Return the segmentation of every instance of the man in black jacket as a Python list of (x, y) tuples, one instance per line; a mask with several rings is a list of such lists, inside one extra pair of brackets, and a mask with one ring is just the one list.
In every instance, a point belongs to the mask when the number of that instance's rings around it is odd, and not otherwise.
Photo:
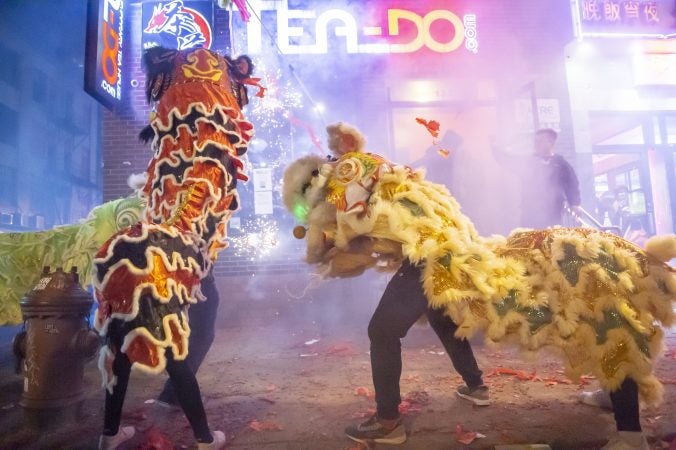
[(493, 154), (498, 162), (515, 173), (521, 180), (521, 201), (520, 206), (521, 214), (518, 226), (539, 229), (562, 224), (564, 207), (565, 202), (574, 210), (578, 209), (580, 204), (579, 182), (574, 169), (562, 156), (553, 152), (558, 133), (551, 129), (540, 129), (535, 133), (533, 154), (528, 156), (514, 156), (501, 151), (494, 147)]

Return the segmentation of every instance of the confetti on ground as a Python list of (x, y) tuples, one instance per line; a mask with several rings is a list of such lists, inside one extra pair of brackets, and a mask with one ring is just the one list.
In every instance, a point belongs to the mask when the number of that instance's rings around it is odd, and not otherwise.
[(663, 450), (676, 450), (676, 433), (671, 433), (666, 436), (662, 438), (659, 444), (659, 448)]
[(282, 427), (275, 422), (271, 421), (265, 421), (261, 422), (254, 418), (247, 426), (254, 431), (258, 432), (265, 431), (281, 431)]
[(420, 412), (423, 406), (429, 404), (429, 395), (427, 391), (412, 391), (406, 395), (398, 407), (400, 414), (405, 415)]
[(653, 430), (657, 428), (659, 420), (662, 416), (657, 416), (655, 417), (649, 417), (645, 418), (646, 427), (653, 429)]
[(455, 438), (457, 442), (467, 445), (471, 444), (475, 439), (480, 438), (485, 438), (486, 436), (480, 433), (468, 430), (465, 430), (461, 424), (457, 424), (455, 431)]
[(143, 440), (141, 444), (137, 447), (137, 450), (174, 450), (175, 447), (173, 441), (166, 435), (162, 433), (155, 427), (151, 427), (144, 435), (142, 438)]
[(491, 370), (485, 377), (490, 377), (504, 375), (509, 375), (513, 376), (518, 379), (524, 381), (542, 381), (542, 379), (536, 376), (536, 372), (535, 370), (530, 374), (525, 371), (502, 367), (498, 367)]
[(374, 399), (375, 395), (371, 390), (365, 387), (361, 386), (356, 388), (355, 389), (355, 395), (364, 397), (370, 399)]
[(352, 414), (352, 417), (356, 419), (364, 418), (373, 416), (376, 412), (375, 408), (368, 408), (365, 412), (363, 411), (359, 411)]
[(124, 413), (122, 418), (128, 420), (133, 421), (143, 421), (147, 419), (148, 417), (146, 412), (144, 408), (138, 408), (138, 409), (128, 412)]
[(359, 353), (352, 344), (348, 343), (342, 343), (338, 344), (335, 344), (328, 348), (325, 355), (338, 356), (354, 356)]

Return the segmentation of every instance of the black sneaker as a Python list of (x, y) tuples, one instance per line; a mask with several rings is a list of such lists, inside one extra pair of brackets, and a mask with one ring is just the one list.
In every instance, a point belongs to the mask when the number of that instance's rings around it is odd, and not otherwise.
[(403, 425), (400, 420), (392, 430), (385, 429), (378, 420), (377, 415), (374, 415), (362, 424), (349, 426), (345, 430), (347, 437), (355, 441), (363, 443), (401, 444), (407, 440), (407, 436)]
[(486, 406), (490, 405), (489, 391), (488, 387), (484, 385), (482, 385), (475, 387), (471, 388), (467, 386), (460, 386), (456, 391), (457, 395), (472, 402), (476, 405), (481, 406)]

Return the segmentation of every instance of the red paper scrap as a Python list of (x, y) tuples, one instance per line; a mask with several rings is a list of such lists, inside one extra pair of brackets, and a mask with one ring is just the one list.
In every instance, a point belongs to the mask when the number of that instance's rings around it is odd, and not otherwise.
[(469, 445), (476, 439), (480, 437), (484, 437), (484, 436), (476, 432), (468, 430), (465, 430), (461, 424), (456, 425), (455, 434), (456, 441), (465, 445)]
[(163, 434), (155, 427), (151, 427), (145, 434), (143, 437), (143, 442), (136, 448), (139, 450), (173, 450), (175, 446), (171, 439), (167, 436)]
[(367, 388), (362, 386), (355, 388), (355, 395), (362, 396), (371, 399), (375, 398), (375, 394)]
[(282, 427), (276, 423), (271, 421), (265, 421), (261, 422), (256, 419), (254, 419), (249, 423), (248, 427), (253, 430), (258, 432), (263, 431), (278, 431), (282, 430)]
[(440, 127), (440, 123), (437, 121), (433, 120), (427, 121), (426, 119), (420, 118), (416, 118), (416, 122), (423, 125), (432, 136), (436, 138), (439, 134)]

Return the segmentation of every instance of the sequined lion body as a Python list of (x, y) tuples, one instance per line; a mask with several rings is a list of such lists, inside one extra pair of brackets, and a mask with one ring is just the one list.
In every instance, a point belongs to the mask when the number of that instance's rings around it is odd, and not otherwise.
[(227, 221), (238, 207), (237, 181), (245, 179), (241, 158), (254, 129), (242, 116), (239, 96), (243, 85), (237, 81), (240, 74), (229, 59), (204, 49), (178, 51), (156, 48), (145, 54), (148, 100), (156, 102), (156, 113), (142, 136), (152, 140), (153, 155), (147, 170), (147, 181), (141, 192), (147, 203), (142, 221), (114, 235), (100, 250), (95, 260), (95, 292), (99, 307), (94, 324), (101, 334), (107, 335), (111, 326), (125, 338), (120, 349), (109, 344), (103, 349), (100, 364), (108, 385), (114, 382), (108, 369), (114, 352), (124, 351), (137, 368), (156, 373), (165, 369), (165, 348), (171, 348), (175, 359), (185, 359), (188, 351), (187, 340), (190, 333), (185, 312), (187, 306), (201, 299), (200, 281), (208, 272), (219, 251), (225, 247)]
[[(457, 337), (470, 338), (481, 331), (489, 342), (511, 341), (530, 351), (547, 347), (559, 350), (569, 377), (593, 373), (607, 390), (616, 390), (627, 376), (637, 381), (644, 401), (659, 401), (663, 388), (652, 372), (654, 361), (661, 351), (663, 333), (661, 327), (674, 324), (673, 303), (676, 299), (676, 275), (672, 268), (631, 243), (611, 234), (584, 228), (557, 228), (542, 230), (517, 230), (507, 237), (482, 238), (445, 187), (426, 181), (423, 172), (392, 164), (379, 156), (361, 152), (346, 151), (334, 161), (313, 157), (306, 157), (290, 165), (285, 174), (285, 203), (307, 227), (307, 261), (320, 266), (327, 276), (354, 276), (368, 268), (407, 258), (422, 267), (422, 283), (430, 306), (443, 309), (458, 325)], [(675, 248), (676, 236), (669, 236), (667, 245)]]

